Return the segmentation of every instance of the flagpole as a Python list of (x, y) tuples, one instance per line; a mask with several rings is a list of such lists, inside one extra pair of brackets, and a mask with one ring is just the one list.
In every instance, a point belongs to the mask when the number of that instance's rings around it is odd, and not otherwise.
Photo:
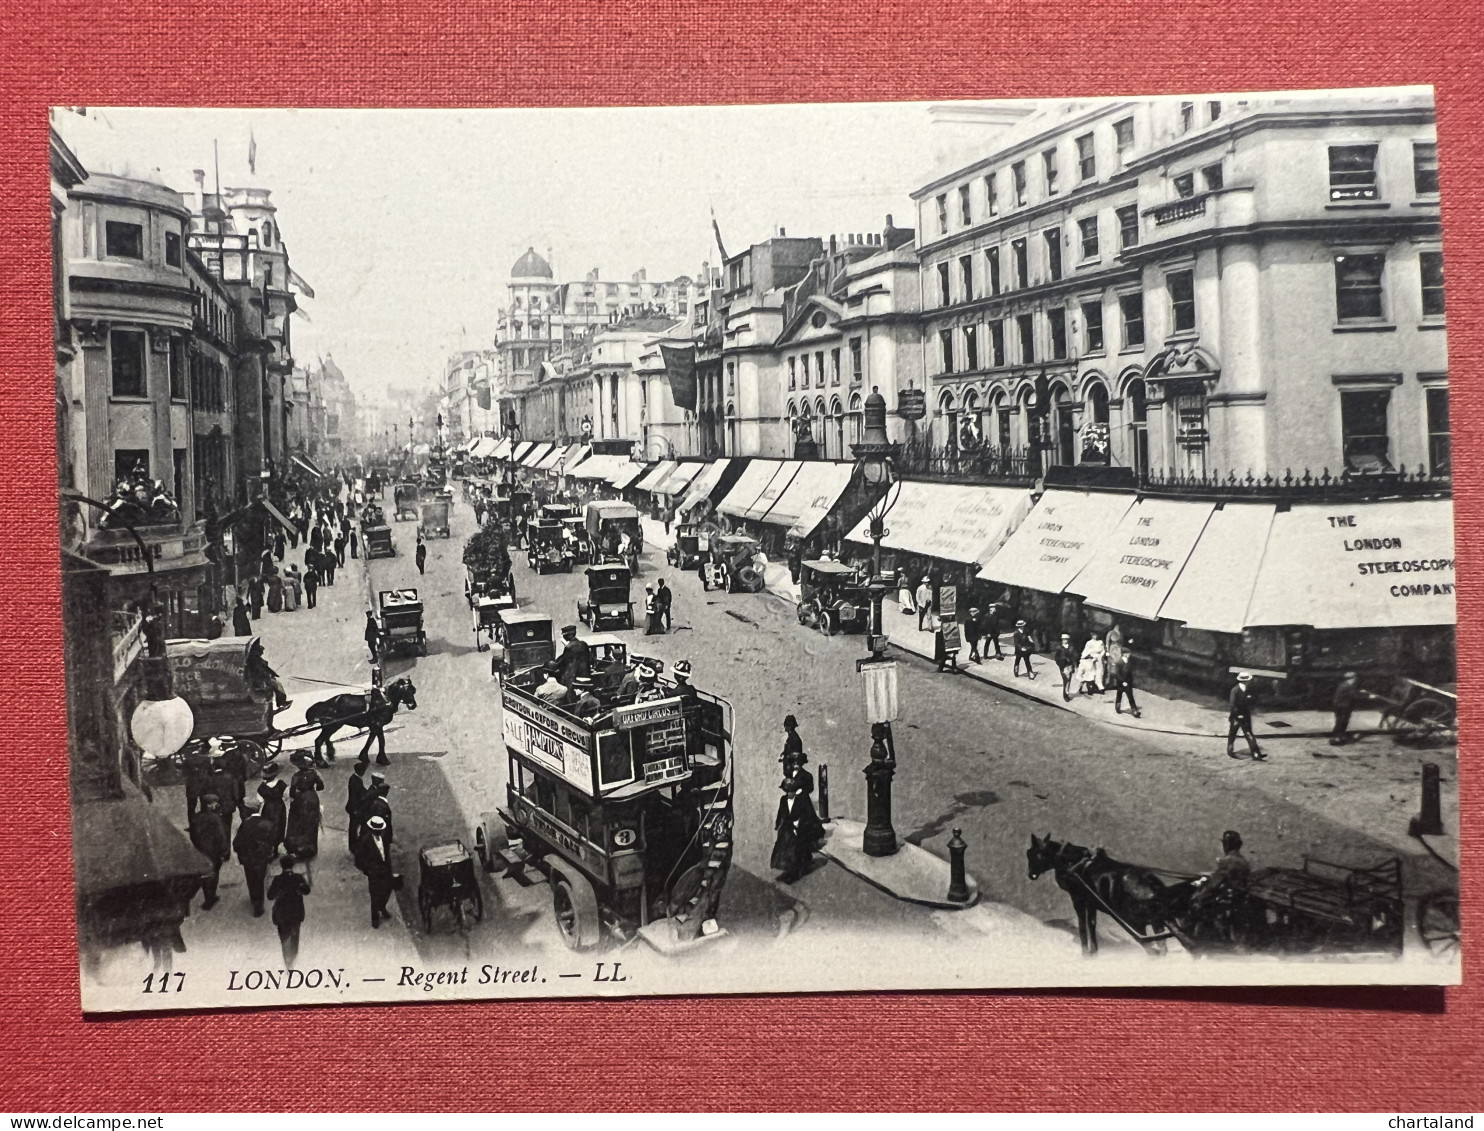
[(215, 184), (215, 191), (218, 198), (218, 207), (220, 207), (220, 194), (221, 190), (220, 181), (219, 154), (219, 144), (217, 140), (213, 139), (214, 166)]

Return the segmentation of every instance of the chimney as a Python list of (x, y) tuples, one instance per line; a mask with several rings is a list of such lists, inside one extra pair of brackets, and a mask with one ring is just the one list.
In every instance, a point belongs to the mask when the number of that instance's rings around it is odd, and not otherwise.
[(891, 229), (895, 227), (894, 226), (893, 218), (891, 214), (887, 214), (886, 219), (886, 225), (887, 229)]
[(786, 229), (780, 226), (779, 231), (779, 238), (786, 238)]
[(838, 248), (837, 245), (837, 237), (831, 234), (829, 242), (829, 251), (832, 256), (837, 253)]
[(197, 191), (204, 199), (205, 191), (205, 171), (202, 169), (194, 169), (193, 174), (197, 187)]

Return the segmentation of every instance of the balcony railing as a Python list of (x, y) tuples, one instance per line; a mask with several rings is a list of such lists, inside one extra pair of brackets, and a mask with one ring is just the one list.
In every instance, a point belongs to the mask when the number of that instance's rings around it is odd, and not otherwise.
[(926, 443), (908, 443), (900, 449), (895, 461), (898, 472), (906, 477), (940, 479), (969, 483), (1013, 485), (1029, 485), (1040, 475), (1040, 463), (1037, 452), (1030, 448), (1013, 448), (942, 446)]
[(1316, 473), (1308, 468), (1296, 473), (1288, 468), (1280, 475), (1213, 471), (1206, 473), (1189, 473), (1160, 469), (1145, 474), (1141, 479), (1141, 489), (1151, 494), (1194, 495), (1300, 501), (1354, 500), (1393, 497), (1415, 498), (1451, 495), (1451, 477), (1445, 472), (1436, 474), (1423, 466), (1410, 471), (1404, 467), (1391, 472), (1364, 474), (1342, 471), (1334, 474), (1326, 467)]
[(1180, 199), (1152, 209), (1150, 213), (1156, 226), (1163, 226), (1167, 224), (1205, 215), (1210, 194), (1208, 193), (1192, 197)]
[(111, 632), (113, 643), (113, 679), (116, 684), (127, 670), (129, 665), (143, 648), (142, 630), (143, 617), (140, 612), (115, 611), (111, 615)]

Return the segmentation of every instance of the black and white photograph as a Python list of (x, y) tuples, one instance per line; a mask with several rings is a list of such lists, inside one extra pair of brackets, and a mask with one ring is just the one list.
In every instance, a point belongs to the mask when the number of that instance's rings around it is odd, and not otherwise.
[(91, 1013), (429, 1000), (1052, 987), (1444, 985), (1460, 981), (1454, 530), (1440, 162), (1430, 87), (967, 102), (436, 110), (55, 107), (50, 115), (57, 468), (81, 1009)]

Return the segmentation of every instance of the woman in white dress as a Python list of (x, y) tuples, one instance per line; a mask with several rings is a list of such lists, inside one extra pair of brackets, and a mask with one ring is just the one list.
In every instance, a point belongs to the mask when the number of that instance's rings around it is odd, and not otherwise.
[(1083, 694), (1101, 694), (1105, 689), (1105, 668), (1106, 650), (1103, 640), (1095, 634), (1090, 636), (1082, 651), (1077, 676)]

